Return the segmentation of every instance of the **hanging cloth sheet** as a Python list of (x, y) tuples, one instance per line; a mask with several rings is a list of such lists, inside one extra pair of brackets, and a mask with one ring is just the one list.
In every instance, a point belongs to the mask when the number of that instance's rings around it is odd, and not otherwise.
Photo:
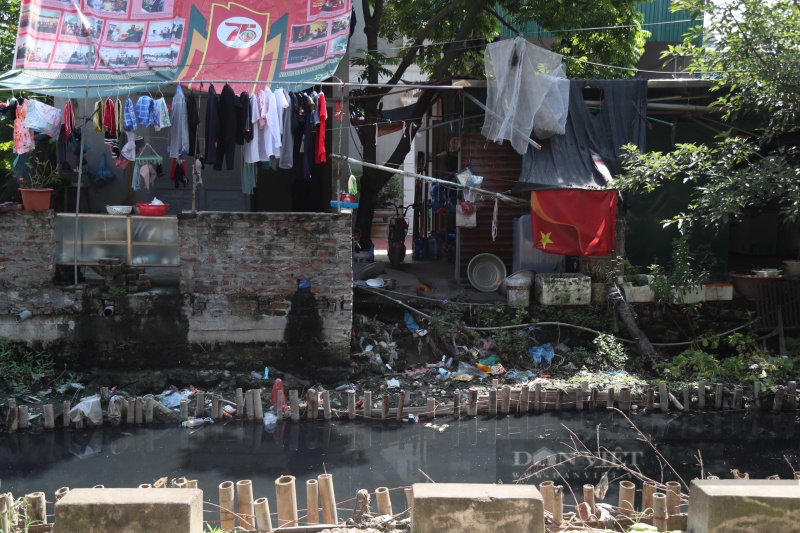
[(487, 109), (482, 134), (494, 142), (509, 140), (517, 153), (524, 154), (528, 151), (528, 139), (532, 130), (537, 138), (542, 139), (564, 133), (569, 94), (569, 81), (566, 77), (562, 62), (562, 56), (535, 45), (520, 37), (510, 40), (504, 40), (487, 45), (485, 53), (485, 65), (487, 80)]
[(16, 117), (14, 123), (14, 131), (13, 152), (17, 154), (23, 154), (34, 150), (35, 146), (33, 132), (28, 128), (23, 125), (30, 100), (25, 100), (17, 106), (16, 113)]
[(27, 100), (27, 110), (23, 125), (35, 132), (41, 132), (57, 140), (60, 133), (63, 116), (62, 111), (54, 107), (35, 100)]

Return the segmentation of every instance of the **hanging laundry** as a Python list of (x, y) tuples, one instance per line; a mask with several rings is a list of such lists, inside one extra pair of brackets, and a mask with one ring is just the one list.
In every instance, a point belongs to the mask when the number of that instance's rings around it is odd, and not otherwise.
[(120, 99), (118, 97), (115, 101), (115, 117), (116, 129), (118, 134), (123, 131), (123, 105)]
[[(271, 164), (273, 168), (279, 168), (280, 164), (279, 159), (283, 157), (284, 151), (289, 141), (285, 140), (285, 136), (284, 121), (287, 114), (287, 109), (289, 109), (290, 105), (286, 91), (279, 88), (273, 92), (276, 101), (277, 123), (277, 127), (278, 135), (281, 139), (281, 150), (271, 158)], [(291, 148), (291, 144), (288, 144), (289, 148)]]
[(169, 153), (170, 157), (175, 158), (185, 155), (189, 152), (189, 127), (186, 106), (186, 100), (182, 88), (178, 85), (172, 101), (172, 113), (170, 118), (172, 125), (169, 135)]
[(319, 118), (319, 128), (317, 138), (315, 156), (315, 162), (318, 164), (326, 162), (326, 126), (327, 112), (325, 96), (323, 93), (319, 93), (318, 104), (317, 106)]
[(168, 107), (165, 98), (162, 97), (154, 100), (153, 104), (155, 119), (154, 127), (155, 131), (160, 131), (160, 130), (171, 126), (170, 115)]
[(260, 149), (261, 141), (265, 134), (264, 129), (260, 124), (266, 122), (266, 118), (262, 116), (262, 107), (259, 101), (263, 99), (263, 91), (256, 90), (250, 98), (250, 116), (249, 118), (253, 135), (252, 140), (244, 145), (243, 149), (244, 163), (255, 163), (261, 161)]
[(202, 172), (205, 168), (204, 162), (202, 157), (196, 157), (194, 162), (192, 171), (193, 177), (194, 182), (198, 185), (203, 185), (202, 176)]
[(256, 186), (257, 173), (256, 164), (254, 163), (248, 163), (244, 162), (244, 158), (242, 158), (241, 169), (241, 176), (242, 192), (245, 194), (252, 195)]
[(250, 97), (248, 93), (244, 91), (239, 95), (239, 107), (237, 108), (236, 125), (235, 140), (236, 144), (241, 146), (253, 139), (252, 123), (250, 119)]
[(282, 94), (285, 99), (287, 104), (283, 114), (283, 120), (281, 125), (282, 131), (282, 146), (280, 154), (279, 168), (288, 169), (293, 167), (294, 135), (294, 131), (297, 126), (297, 113), (296, 115), (297, 102), (295, 96), (282, 89), (278, 89)]
[(138, 127), (135, 109), (132, 100), (128, 97), (124, 105), (123, 118), (123, 129), (128, 132), (135, 131)]
[(199, 106), (194, 94), (191, 90), (189, 94), (186, 98), (186, 109), (188, 125), (188, 154), (194, 156), (199, 152), (199, 148), (197, 145), (197, 129), (200, 123)]
[(35, 146), (33, 132), (28, 128), (23, 126), (28, 106), (29, 100), (25, 100), (20, 104), (18, 104), (16, 111), (16, 117), (14, 121), (14, 129), (13, 152), (17, 154), (23, 154), (34, 150)]
[(177, 189), (181, 185), (187, 188), (188, 182), (187, 169), (183, 158), (172, 159), (172, 166), (170, 174), (170, 180), (174, 182), (174, 187)]
[(26, 114), (23, 125), (35, 132), (41, 132), (55, 139), (59, 136), (63, 119), (63, 115), (62, 111), (52, 106), (36, 100), (27, 100), (27, 104)]
[(116, 134), (116, 114), (114, 101), (109, 97), (105, 102), (103, 112), (103, 120), (102, 120), (105, 131), (112, 134)]
[(124, 134), (126, 141), (120, 152), (123, 157), (130, 161), (134, 161), (136, 157), (135, 134), (131, 132), (124, 132)]
[(206, 164), (216, 164), (216, 149), (219, 133), (219, 99), (213, 84), (209, 86), (208, 99), (206, 105), (205, 134), (205, 141), (206, 143), (204, 153)]
[(102, 100), (98, 100), (95, 104), (94, 109), (93, 120), (93, 124), (95, 133), (103, 133), (104, 129), (103, 122), (103, 104)]
[(141, 165), (140, 166), (139, 171), (140, 181), (140, 188), (143, 184), (148, 192), (149, 192), (151, 185), (153, 185), (155, 181), (157, 176), (157, 172), (155, 166), (151, 163), (146, 163)]
[(219, 102), (219, 131), (217, 137), (216, 156), (216, 160), (214, 164), (214, 170), (222, 170), (222, 163), (225, 162), (227, 170), (233, 170), (236, 140), (236, 128), (238, 111), (241, 106), (240, 100), (235, 94), (232, 88), (226, 83), (220, 95)]
[(156, 123), (156, 119), (154, 107), (154, 100), (149, 96), (145, 95), (141, 95), (138, 99), (135, 107), (136, 115), (139, 125), (145, 128)]
[(268, 87), (264, 91), (267, 104), (267, 120), (266, 129), (268, 134), (268, 138), (266, 144), (267, 157), (280, 157), (281, 147), (282, 149), (281, 125), (279, 119), (278, 107), (276, 98), (274, 94)]
[(69, 136), (75, 127), (75, 122), (74, 107), (71, 99), (67, 99), (64, 109), (64, 130), (65, 136)]

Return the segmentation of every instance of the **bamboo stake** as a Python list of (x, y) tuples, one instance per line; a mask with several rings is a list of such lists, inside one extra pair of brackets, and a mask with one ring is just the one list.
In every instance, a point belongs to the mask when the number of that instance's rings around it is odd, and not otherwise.
[(324, 417), (324, 420), (331, 420), (331, 407), (330, 392), (327, 390), (323, 392), (323, 405), (324, 409), (323, 413)]
[(392, 508), (389, 491), (387, 487), (378, 487), (375, 492), (376, 496), (378, 515), (393, 515)]
[(188, 419), (188, 401), (184, 399), (180, 401), (180, 417), (181, 421), (189, 420)]
[(55, 426), (53, 408), (52, 404), (45, 404), (43, 407), (43, 413), (44, 425), (45, 429), (54, 429)]
[(684, 386), (682, 391), (683, 393), (683, 409), (686, 413), (690, 411), (690, 391), (688, 386)]
[(277, 506), (278, 527), (290, 527), (298, 525), (297, 503), (295, 488), (295, 476), (285, 475), (278, 478), (275, 482)]
[(554, 482), (550, 480), (540, 482), (540, 486), (539, 486), (543, 501), (543, 508), (545, 512), (553, 513), (554, 491)]
[[(259, 421), (263, 421), (263, 406), (261, 394), (261, 388), (253, 389), (253, 403), (254, 413), (255, 419)], [(282, 421), (282, 412), (283, 400), (281, 399), (279, 406), (276, 406), (276, 413)]]
[(488, 401), (489, 403), (488, 408), (488, 412), (489, 416), (494, 417), (497, 415), (497, 388), (489, 388), (489, 397)]
[(743, 391), (743, 386), (736, 386), (734, 390), (733, 404), (733, 408), (739, 411), (742, 407)]
[(317, 392), (315, 389), (312, 388), (307, 391), (307, 420), (316, 420), (318, 416), (318, 412), (317, 399), (318, 401)]
[[(76, 429), (80, 430), (83, 429), (84, 425), (84, 416), (83, 412), (79, 410), (76, 414), (77, 414), (77, 419), (74, 424)], [(141, 417), (138, 423), (141, 424)]]
[(134, 425), (135, 421), (135, 398), (131, 398), (127, 400), (126, 413), (126, 424), (130, 425)]
[(590, 393), (590, 403), (589, 407), (593, 410), (597, 409), (598, 403), (598, 392), (597, 388), (593, 387), (592, 386)]
[(273, 531), (269, 506), (267, 498), (260, 498), (254, 501), (254, 510), (256, 518), (256, 526), (259, 531), (271, 532)]
[(761, 383), (757, 381), (753, 383), (754, 397), (754, 402), (757, 408), (761, 409), (761, 400), (760, 396), (761, 388)]
[(254, 514), (253, 499), (252, 480), (241, 480), (236, 483), (236, 492), (238, 504), (239, 525), (245, 529), (250, 530), (254, 528)]
[(325, 473), (318, 476), (320, 492), (322, 515), (325, 524), (338, 524), (338, 517), (332, 474)]
[(297, 422), (300, 420), (299, 401), (299, 394), (297, 390), (293, 389), (289, 391), (290, 409), (290, 415), (292, 421)]
[(409, 391), (405, 391), (403, 395), (403, 400), (404, 406), (410, 406), (411, 404), (411, 392)]
[[(141, 425), (143, 422), (143, 398), (136, 396), (134, 404), (134, 421), (136, 425)], [(81, 423), (79, 418), (79, 422), (76, 422), (76, 426)]]
[(626, 480), (620, 482), (619, 501), (618, 506), (623, 514), (627, 516), (633, 516), (635, 497), (635, 484)]
[(234, 485), (232, 481), (225, 481), (219, 485), (220, 526), (225, 531), (231, 531), (235, 526), (235, 517), (233, 513), (234, 507)]
[(630, 411), (631, 401), (631, 392), (630, 388), (626, 387), (622, 387), (620, 391), (619, 407), (621, 411), (626, 412), (626, 413)]
[(153, 488), (151, 483), (143, 483), (138, 486), (138, 488), (143, 489), (149, 489)]
[[(554, 410), (558, 412), (561, 410), (562, 395), (562, 391), (559, 389), (555, 390), (556, 396)], [(545, 393), (545, 398), (547, 397)]]
[(409, 510), (409, 516), (411, 516), (410, 513), (413, 509), (414, 505), (413, 490), (411, 487), (405, 487), (404, 489), (404, 493), (406, 498), (407, 506)]
[(253, 400), (253, 390), (251, 389), (244, 392), (245, 412), (246, 419), (251, 421), (255, 419), (255, 416)]
[(7, 409), (6, 428), (7, 432), (11, 433), (16, 431), (18, 427), (18, 410), (16, 400), (12, 398), (7, 400)]
[(193, 488), (198, 488), (198, 481), (196, 480), (187, 480), (186, 483), (186, 488), (192, 489)]
[(724, 391), (724, 387), (722, 383), (717, 383), (715, 393), (715, 410), (721, 410), (723, 406)]
[(469, 416), (473, 417), (477, 416), (477, 405), (478, 391), (470, 387), (469, 392), (468, 417)]
[(668, 520), (666, 494), (660, 493), (655, 493), (653, 496), (653, 526), (655, 526), (660, 533), (668, 530)]
[(28, 410), (28, 405), (20, 405), (17, 409), (18, 426), (20, 430), (28, 429), (30, 424)]
[(69, 487), (61, 487), (55, 491), (55, 495), (56, 501), (60, 501), (69, 491)]
[(426, 407), (426, 418), (433, 420), (435, 417), (435, 411), (436, 407), (434, 398), (427, 398)]
[(244, 394), (242, 388), (237, 388), (235, 392), (236, 398), (236, 418), (242, 419), (244, 413)]
[(401, 392), (397, 394), (397, 399), (398, 405), (397, 410), (396, 419), (398, 422), (402, 421), (403, 417), (404, 403), (403, 398), (404, 400), (404, 394)]
[(153, 405), (155, 400), (152, 396), (148, 396), (144, 401), (144, 420), (147, 425), (151, 424), (153, 420)]
[(453, 396), (453, 413), (454, 419), (460, 419), (460, 391), (456, 390)]
[(575, 405), (577, 411), (582, 411), (584, 406), (584, 391), (582, 387), (577, 387), (579, 388), (575, 388), (575, 398), (576, 396)]
[(584, 500), (589, 506), (589, 513), (594, 515), (596, 510), (595, 505), (594, 486), (590, 484), (584, 484), (583, 487), (583, 496)]
[(47, 524), (46, 505), (45, 495), (44, 492), (34, 492), (25, 496), (25, 509), (28, 522), (33, 522), (37, 524)]
[(680, 513), (680, 494), (681, 486), (679, 482), (675, 481), (669, 481), (666, 483), (667, 489), (666, 498), (668, 515), (675, 515)]
[(356, 417), (356, 401), (355, 390), (351, 389), (347, 391), (348, 401), (348, 418), (353, 421)]
[(501, 412), (505, 415), (509, 414), (510, 408), (510, 397), (511, 389), (507, 384), (500, 390), (501, 396)]
[(310, 479), (306, 481), (307, 504), (307, 524), (319, 524), (319, 485), (317, 479)]
[(390, 398), (389, 394), (382, 394), (382, 419), (386, 421), (389, 417), (390, 403)]
[(363, 409), (364, 417), (368, 419), (372, 417), (372, 391), (364, 391)]
[(654, 389), (651, 387), (646, 390), (646, 401), (645, 408), (648, 413), (650, 413), (653, 411), (654, 403)]
[(523, 385), (521, 389), (520, 396), (519, 408), (519, 412), (523, 414), (528, 412), (529, 404), (529, 395), (530, 391), (528, 385)]
[(606, 407), (607, 409), (615, 407), (614, 406), (614, 388), (610, 387), (607, 392)]
[(793, 411), (797, 410), (797, 402), (796, 381), (789, 381), (787, 389), (787, 395), (788, 405), (789, 409)]
[(211, 419), (217, 421), (220, 417), (220, 406), (219, 395), (215, 393), (212, 395), (211, 412)]
[(499, 381), (497, 378), (493, 378), (491, 384), (492, 382), (492, 387), (490, 388), (497, 389), (499, 388)]
[(649, 481), (645, 481), (643, 485), (642, 494), (643, 492), (642, 501), (642, 512), (652, 514), (653, 508), (653, 496), (656, 491), (656, 486), (654, 482)]
[(553, 498), (553, 521), (556, 526), (560, 526), (563, 521), (563, 486), (559, 485), (554, 487)]
[(672, 403), (675, 407), (676, 409), (680, 411), (684, 411), (684, 407), (678, 400), (672, 392), (668, 392), (668, 398)]
[(196, 393), (196, 400), (195, 417), (200, 418), (205, 418), (205, 392), (198, 390)]
[(773, 411), (781, 411), (783, 403), (784, 395), (784, 386), (778, 386), (775, 392), (773, 404)]
[(664, 413), (669, 413), (669, 393), (668, 388), (666, 383), (660, 383), (659, 386), (659, 396), (660, 410)]
[(8, 494), (0, 494), (0, 533), (10, 533), (11, 531), (9, 521), (9, 516), (11, 513)]
[(707, 380), (702, 380), (698, 382), (698, 409), (703, 410), (705, 409), (706, 392)]
[(535, 386), (534, 398), (535, 410), (537, 413), (541, 413), (544, 409), (542, 403), (542, 383), (536, 383)]

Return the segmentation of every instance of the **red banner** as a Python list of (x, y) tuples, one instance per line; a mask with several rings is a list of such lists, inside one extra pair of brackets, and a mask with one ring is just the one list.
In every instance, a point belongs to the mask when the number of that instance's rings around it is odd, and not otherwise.
[(617, 206), (617, 190), (600, 191), (588, 190), (569, 190), (559, 189), (533, 192), (530, 199), (533, 236), (535, 248), (553, 254), (580, 256), (603, 256), (613, 253)]

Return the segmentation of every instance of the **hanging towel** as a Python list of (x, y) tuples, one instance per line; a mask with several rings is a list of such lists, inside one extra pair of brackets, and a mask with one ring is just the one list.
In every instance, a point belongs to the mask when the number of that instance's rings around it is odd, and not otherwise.
[(93, 118), (93, 122), (95, 133), (102, 133), (104, 129), (103, 124), (103, 102), (99, 99), (95, 104)]
[(132, 101), (129, 97), (125, 103), (123, 115), (123, 129), (128, 132), (135, 131), (138, 127), (137, 123), (136, 114)]
[(178, 85), (172, 101), (172, 113), (170, 118), (172, 126), (169, 133), (169, 153), (170, 157), (175, 158), (187, 154), (189, 150), (189, 130), (186, 101), (182, 88)]

